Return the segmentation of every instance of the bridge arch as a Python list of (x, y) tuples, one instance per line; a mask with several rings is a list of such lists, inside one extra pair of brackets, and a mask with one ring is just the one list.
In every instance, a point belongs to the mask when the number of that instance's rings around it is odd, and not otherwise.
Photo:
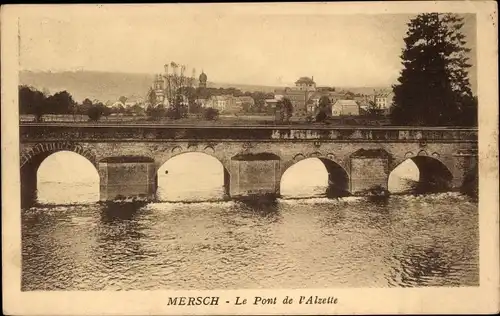
[[(200, 151), (194, 150), (182, 151), (178, 150), (172, 154), (169, 158), (164, 161), (158, 163), (156, 178), (157, 188), (157, 199), (162, 200), (173, 200), (171, 193), (175, 192), (183, 194), (189, 194), (199, 191), (200, 196), (192, 197), (197, 200), (204, 199), (208, 200), (229, 197), (230, 179), (229, 169), (220, 158), (217, 157), (207, 150)], [(186, 195), (185, 199), (192, 199)], [(186, 189), (183, 193), (181, 189)]]
[(55, 142), (53, 143), (39, 143), (35, 145), (31, 148), (25, 151), (21, 154), (20, 161), (21, 169), (25, 164), (32, 163), (38, 163), (38, 165), (47, 157), (52, 154), (61, 151), (69, 151), (74, 152), (88, 159), (93, 165), (97, 167), (97, 163), (95, 155), (89, 150), (84, 148), (83, 146), (77, 143), (63, 142)]
[(96, 177), (97, 187), (99, 184), (99, 178), (96, 159), (92, 152), (77, 144), (65, 143), (48, 143), (46, 144), (37, 144), (32, 148), (21, 154), (20, 174), (21, 178), (21, 203), (22, 207), (27, 207), (33, 204), (37, 201), (38, 181), (38, 176), (39, 170), (43, 163), (52, 155), (65, 152), (73, 153), (83, 158), (93, 166), (96, 173)]
[(387, 187), (391, 193), (403, 193), (407, 192), (420, 193), (428, 193), (448, 191), (452, 186), (453, 175), (449, 168), (439, 158), (439, 154), (435, 153), (428, 155), (426, 151), (421, 151), (416, 155), (410, 155), (413, 153), (407, 153), (404, 160), (396, 164), (389, 172)]
[[(304, 185), (307, 178), (311, 179), (311, 183), (315, 186), (317, 186), (317, 190), (323, 190), (327, 197), (338, 197), (350, 195), (349, 188), (349, 173), (339, 163), (332, 159), (334, 156), (330, 154), (326, 156), (316, 153), (305, 158), (303, 155), (296, 155), (294, 161), (287, 163), (282, 171), (280, 186), (281, 195), (285, 197), (296, 197), (293, 192), (295, 189), (293, 184), (297, 185), (297, 188)], [(311, 166), (316, 163), (314, 172), (301, 172), (301, 166)], [(323, 168), (318, 167), (322, 164)]]

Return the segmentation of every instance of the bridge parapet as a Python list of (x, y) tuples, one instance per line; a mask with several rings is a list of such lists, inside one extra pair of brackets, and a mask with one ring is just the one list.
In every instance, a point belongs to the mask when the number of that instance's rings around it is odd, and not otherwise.
[(20, 124), (20, 142), (73, 140), (90, 142), (95, 141), (140, 141), (144, 142), (157, 141), (184, 141), (188, 140), (207, 141), (324, 141), (349, 142), (469, 142), (477, 142), (477, 129), (471, 128), (395, 127), (336, 127), (314, 126), (195, 126), (169, 125), (137, 125), (85, 124), (47, 124)]

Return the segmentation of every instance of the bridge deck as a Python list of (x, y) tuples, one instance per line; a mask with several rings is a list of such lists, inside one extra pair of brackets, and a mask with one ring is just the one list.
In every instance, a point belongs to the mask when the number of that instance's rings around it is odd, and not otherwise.
[(420, 142), (424, 141), (439, 142), (477, 142), (477, 129), (449, 127), (372, 127), (313, 125), (243, 126), (208, 126), (175, 124), (169, 125), (161, 124), (95, 124), (91, 123), (81, 124), (55, 123), (20, 124), (20, 142), (61, 141), (113, 142), (118, 141), (136, 142), (144, 141), (148, 142), (161, 141), (221, 141), (225, 142), (238, 141), (324, 141), (347, 142)]

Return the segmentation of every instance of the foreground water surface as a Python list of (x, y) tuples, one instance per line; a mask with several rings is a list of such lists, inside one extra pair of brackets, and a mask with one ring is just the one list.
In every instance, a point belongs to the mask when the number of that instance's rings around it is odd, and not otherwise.
[(310, 199), (283, 199), (274, 204), (250, 205), (239, 202), (153, 203), (143, 205), (136, 203), (90, 203), (70, 205), (42, 205), (22, 211), (22, 290), (108, 290), (284, 288), (359, 287), (472, 286), (479, 284), (478, 225), (478, 205), (463, 195), (445, 193), (422, 196), (391, 196), (387, 201), (371, 201), (366, 198), (348, 198), (333, 200), (319, 197)]

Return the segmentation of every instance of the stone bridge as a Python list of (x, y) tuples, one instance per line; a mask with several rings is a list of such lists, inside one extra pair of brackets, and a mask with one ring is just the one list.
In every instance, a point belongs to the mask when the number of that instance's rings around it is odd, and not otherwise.
[(180, 125), (134, 124), (125, 125), (83, 124), (25, 123), (20, 125), (20, 160), (22, 192), (23, 200), (33, 200), (36, 194), (37, 170), (43, 160), (51, 154), (60, 151), (71, 151), (80, 154), (94, 164), (100, 176), (100, 200), (109, 200), (125, 196), (141, 196), (153, 199), (156, 191), (157, 171), (166, 161), (175, 156), (190, 152), (201, 152), (217, 158), (224, 167), (226, 194), (235, 198), (256, 195), (279, 195), (281, 177), (290, 166), (304, 159), (313, 157), (321, 159), (329, 173), (330, 183), (342, 194), (359, 194), (374, 188), (387, 188), (388, 177), (391, 171), (406, 159), (412, 159), (420, 170), (420, 180), (438, 181), (445, 184), (447, 189), (459, 189), (471, 172), (477, 168), (477, 129), (388, 127), (334, 127), (309, 125), (303, 126), (187, 126)]

